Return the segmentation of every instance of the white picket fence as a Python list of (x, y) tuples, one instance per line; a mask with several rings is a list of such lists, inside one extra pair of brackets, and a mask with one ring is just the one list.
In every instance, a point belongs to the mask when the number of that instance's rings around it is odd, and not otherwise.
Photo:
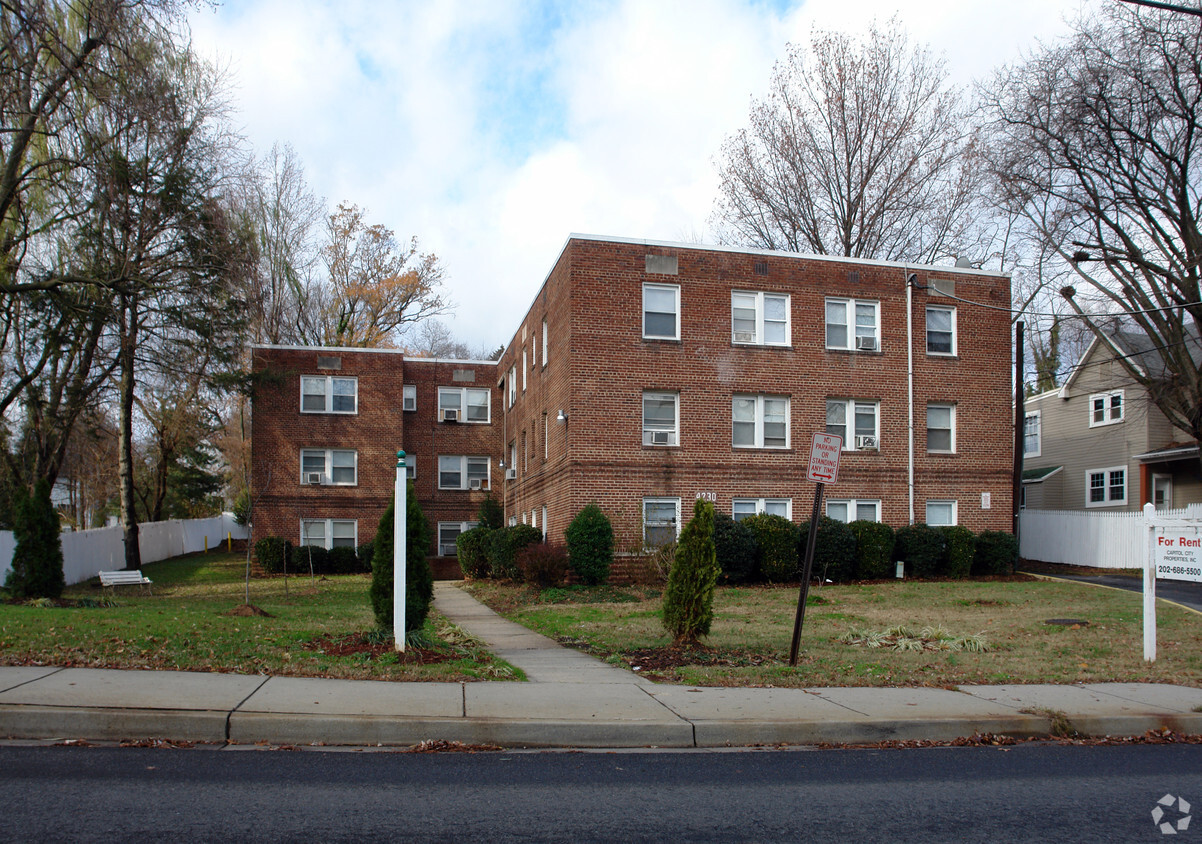
[[(1020, 556), (1028, 560), (1103, 568), (1142, 568), (1148, 539), (1147, 525), (1141, 512), (1110, 513), (1087, 511), (1063, 511), (1028, 509), (1020, 513)], [(1157, 517), (1197, 520), (1202, 522), (1202, 505), (1195, 504), (1181, 510), (1157, 511)]]
[[(235, 539), (245, 539), (248, 535), (247, 528), (236, 524), (230, 512), (209, 519), (175, 520), (140, 524), (139, 529), (139, 549), (143, 563), (155, 562), (184, 554), (204, 550), (206, 546), (213, 549), (230, 535)], [(67, 585), (81, 582), (96, 576), (99, 571), (122, 569), (125, 564), (123, 529), (117, 526), (61, 534), (65, 577)], [(10, 569), (15, 541), (10, 531), (0, 531), (0, 585)]]

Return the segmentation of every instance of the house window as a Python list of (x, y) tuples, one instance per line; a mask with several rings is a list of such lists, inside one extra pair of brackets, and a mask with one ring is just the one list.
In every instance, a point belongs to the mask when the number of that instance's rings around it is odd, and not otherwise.
[(732, 292), (732, 342), (740, 344), (776, 345), (787, 346), (791, 341), (790, 320), (790, 296), (757, 292)]
[(674, 392), (657, 392), (645, 391), (643, 395), (643, 426), (642, 441), (644, 446), (678, 446), (678, 411), (679, 395)]
[(477, 526), (478, 522), (472, 521), (463, 522), (438, 522), (438, 550), (439, 556), (457, 556), (457, 550), (456, 541), (459, 535)]
[(490, 422), (490, 391), (486, 389), (440, 387), (438, 391), (439, 409), (439, 420), (486, 424)]
[(403, 411), (417, 411), (417, 396), (416, 385), (403, 385)]
[(735, 498), (732, 502), (732, 518), (736, 521), (758, 514), (776, 515), (791, 520), (791, 498)]
[(845, 523), (853, 521), (867, 521), (880, 522), (881, 500), (867, 499), (828, 499), (825, 504), (827, 517)]
[(511, 367), (508, 378), (509, 407), (512, 408), (516, 400), (517, 394), (516, 367)]
[(1122, 389), (1107, 393), (1090, 395), (1090, 427), (1112, 424), (1123, 421), (1123, 413), (1124, 395)]
[(927, 447), (928, 452), (937, 453), (955, 453), (955, 404), (928, 404), (926, 412)]
[(1031, 457), (1038, 457), (1041, 453), (1041, 423), (1039, 410), (1025, 414), (1024, 421), (1023, 444), (1024, 456)]
[(680, 336), (680, 288), (676, 285), (643, 284), (643, 337), (650, 339), (663, 339), (678, 340)]
[(679, 532), (678, 528), (680, 519), (680, 498), (645, 498), (643, 502), (644, 544), (648, 547), (657, 547), (676, 541)]
[(788, 397), (780, 397), (757, 395), (734, 395), (732, 405), (733, 446), (743, 448), (788, 448), (790, 441), (789, 423), (790, 419), (790, 401)]
[(324, 520), (302, 520), (301, 525), (300, 545), (317, 547), (329, 549), (339, 547), (357, 548), (357, 520), (346, 520), (326, 519)]
[(925, 524), (932, 526), (951, 526), (957, 524), (957, 502), (953, 500), (928, 500), (925, 505)]
[(1113, 506), (1119, 506), (1127, 504), (1126, 479), (1126, 467), (1120, 466), (1086, 471), (1086, 507)]
[(306, 484), (339, 485), (350, 486), (357, 484), (357, 451), (342, 449), (301, 449), (301, 483)]
[(527, 388), (527, 380), (528, 358), (527, 351), (523, 345), (522, 358), (521, 381), (521, 388), (524, 393)]
[[(836, 399), (826, 401), (826, 433), (843, 437), (843, 450), (879, 450), (879, 402)], [(849, 418), (852, 422), (849, 431)]]
[(482, 456), (439, 455), (439, 475), (438, 484), (440, 490), (490, 489), (489, 458)]
[(406, 468), (406, 478), (410, 480), (416, 480), (417, 476), (417, 461), (416, 456), (412, 453), (407, 453), (405, 458)]
[(328, 413), (353, 414), (357, 412), (357, 378), (326, 376), (301, 376), (301, 412), (306, 413)]
[(875, 301), (827, 298), (826, 303), (826, 348), (866, 351), (876, 351), (880, 349), (879, 310), (879, 303)]
[(926, 333), (927, 353), (933, 355), (956, 355), (956, 309), (947, 307), (926, 307)]
[(542, 366), (545, 368), (547, 364), (548, 354), (548, 323), (546, 319), (542, 319)]

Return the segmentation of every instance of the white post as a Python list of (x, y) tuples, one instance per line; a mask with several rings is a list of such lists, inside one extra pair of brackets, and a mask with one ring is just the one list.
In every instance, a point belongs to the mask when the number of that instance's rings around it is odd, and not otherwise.
[(406, 564), (407, 536), (406, 532), (407, 490), (406, 465), (405, 451), (397, 452), (396, 476), (394, 500), (394, 560), (393, 608), (394, 620), (394, 641), (397, 652), (405, 652)]
[(1153, 663), (1156, 658), (1156, 617), (1155, 594), (1156, 579), (1155, 546), (1155, 527), (1152, 520), (1155, 509), (1153, 503), (1145, 503), (1143, 510), (1148, 538), (1145, 555), (1144, 566), (1143, 599), (1143, 628), (1144, 660)]

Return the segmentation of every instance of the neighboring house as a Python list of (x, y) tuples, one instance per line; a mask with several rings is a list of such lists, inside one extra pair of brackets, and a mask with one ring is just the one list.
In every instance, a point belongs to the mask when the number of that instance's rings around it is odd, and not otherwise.
[(437, 534), (440, 553), (453, 553), (455, 535), (472, 524), (486, 485), (502, 499), (508, 521), (535, 525), (557, 541), (581, 507), (595, 501), (612, 519), (620, 551), (674, 539), (699, 497), (738, 519), (757, 512), (778, 513), (798, 523), (809, 518), (816, 486), (805, 479), (812, 432), (838, 433), (845, 438), (838, 483), (826, 487), (825, 513), (836, 519), (878, 519), (899, 527), (913, 521), (1009, 531), (1012, 523), (1012, 431), (1008, 276), (983, 271), (575, 235), (570, 237), (498, 362), (428, 362), (381, 350), (254, 348), (256, 370), (269, 374), (256, 393), (254, 415), (255, 532), (303, 541), (306, 525), (319, 526), (325, 545), (369, 539), (391, 493), (396, 448), (417, 454), (416, 494)]
[(1198, 444), (1172, 425), (1150, 401), (1146, 389), (1138, 384), (1117, 359), (1120, 354), (1133, 361), (1142, 373), (1155, 373), (1161, 365), (1145, 334), (1112, 329), (1104, 343), (1095, 337), (1062, 387), (1025, 400), (1023, 495), (1022, 506), (1029, 508), (1078, 510), (1137, 511), (1150, 501), (1160, 509), (1180, 508), (1202, 501), (1202, 476), (1199, 472)]

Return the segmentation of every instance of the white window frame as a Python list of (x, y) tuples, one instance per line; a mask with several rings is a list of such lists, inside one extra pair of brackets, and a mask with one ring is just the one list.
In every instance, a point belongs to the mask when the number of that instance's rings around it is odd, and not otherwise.
[[(302, 485), (308, 485), (306, 476), (308, 473), (305, 468), (306, 456), (320, 455), (322, 460), (321, 485), (326, 486), (357, 486), (358, 476), (358, 455), (356, 449), (312, 448), (301, 448), (300, 453), (300, 481)], [(335, 453), (352, 455), (354, 479), (350, 481), (334, 481), (333, 476), (333, 461)]]
[[(825, 427), (826, 433), (832, 433), (829, 421), (830, 409), (831, 404), (842, 404), (844, 408), (844, 417), (843, 431), (840, 435), (843, 439), (843, 451), (879, 451), (881, 447), (880, 438), (880, 423), (881, 419), (880, 402), (873, 400), (841, 399), (827, 399), (825, 417), (827, 421)], [(872, 407), (874, 418), (874, 431), (870, 434), (856, 430), (856, 410)], [(877, 440), (878, 449), (857, 449), (856, 436), (874, 436)]]
[[(1090, 508), (1125, 506), (1128, 501), (1129, 473), (1127, 465), (1118, 465), (1109, 467), (1086, 470), (1085, 475), (1085, 507)], [(1092, 484), (1094, 476), (1100, 476), (1103, 481), (1102, 489), (1104, 494), (1102, 501), (1093, 501), (1091, 493), (1093, 488)], [(1114, 484), (1112, 476), (1114, 472), (1123, 472), (1122, 493), (1122, 498), (1115, 498), (1111, 497)]]
[(407, 452), (405, 457), (406, 465), (406, 478), (409, 480), (417, 480), (417, 460), (415, 454)]
[[(792, 520), (792, 498), (766, 497), (762, 498), (742, 497), (732, 498), (731, 516), (736, 522), (753, 515), (762, 515), (767, 513), (769, 503), (776, 505), (785, 504), (783, 517)], [(740, 514), (737, 510), (751, 508), (753, 512)]]
[[(882, 347), (880, 316), (880, 304), (878, 300), (855, 299), (840, 297), (826, 297), (824, 308), (824, 344), (826, 348), (851, 351), (879, 352)], [(870, 332), (863, 332), (857, 322), (857, 306), (871, 306), (873, 310), (873, 324)], [(830, 343), (830, 325), (843, 325), (847, 336), (844, 345)], [(832, 323), (829, 319), (831, 306), (843, 307), (844, 323)], [(867, 337), (871, 336), (875, 342), (875, 348), (870, 350), (858, 350), (858, 340), (860, 336)]]
[(516, 372), (516, 366), (512, 366), (509, 371), (508, 382), (508, 392), (509, 400), (508, 404), (509, 408), (513, 407), (516, 401), (517, 395)]
[(523, 393), (527, 390), (527, 370), (529, 369), (528, 364), (528, 354), (526, 349), (523, 344), (522, 356), (521, 377), (521, 389)]
[[(732, 447), (738, 449), (759, 449), (786, 450), (791, 448), (791, 400), (789, 396), (758, 394), (733, 394), (732, 399)], [(765, 405), (766, 401), (784, 401), (784, 444), (765, 445)], [(735, 444), (735, 424), (747, 424), (746, 420), (736, 420), (735, 415), (738, 402), (754, 401), (753, 414), (753, 444)]]
[[(929, 402), (926, 407), (927, 452), (934, 454), (956, 454), (956, 404), (947, 402)], [(949, 449), (932, 449), (930, 445), (930, 434), (931, 430), (949, 430)], [(949, 428), (945, 429), (941, 428), (932, 429), (930, 415), (932, 408), (939, 409), (947, 409), (949, 417)]]
[[(731, 329), (732, 343), (739, 345), (760, 345), (786, 347), (791, 346), (791, 296), (786, 294), (758, 291), (734, 290), (731, 295)], [(780, 322), (776, 320), (767, 320), (765, 302), (770, 299), (779, 299), (784, 301), (783, 339), (779, 341), (770, 341), (766, 339), (766, 324)], [(748, 332), (735, 332), (735, 314), (736, 300), (743, 299), (742, 308), (754, 310), (754, 328), (749, 337), (745, 336)]]
[[(642, 391), (642, 445), (652, 447), (670, 447), (679, 445), (680, 412), (679, 393), (671, 391), (646, 390)], [(653, 425), (649, 428), (646, 412), (646, 402), (649, 397), (659, 400), (671, 399), (673, 406), (672, 428), (664, 428)], [(668, 433), (668, 441), (664, 443), (654, 443), (654, 433)]]
[(951, 515), (951, 520), (946, 526), (954, 526), (958, 524), (958, 502), (955, 500), (936, 499), (932, 500), (927, 500), (924, 504), (924, 519), (926, 524), (934, 526), (945, 526), (941, 523), (938, 525), (933, 525), (930, 521), (930, 509), (932, 505), (940, 506), (950, 505)]
[[(479, 522), (473, 521), (464, 521), (460, 522), (444, 521), (437, 522), (437, 534), (436, 539), (438, 546), (439, 556), (457, 556), (457, 548), (453, 539), (450, 543), (443, 543), (443, 528), (449, 529), (453, 528), (457, 529), (455, 540), (461, 534), (477, 526)], [(451, 549), (450, 553), (445, 553), (447, 546)]]
[[(473, 478), (469, 477), (469, 467), (473, 465), (478, 469), (482, 463), (485, 470), (485, 477), (478, 479), (488, 484), (480, 489), (491, 489), (491, 461), (487, 456), (475, 455), (438, 455), (438, 476), (437, 481), (439, 490), (462, 491), (470, 490)], [(459, 476), (459, 485), (444, 485), (443, 474), (456, 471)], [(458, 467), (453, 470), (449, 467), (451, 461), (458, 461)]]
[(830, 509), (831, 505), (846, 505), (848, 518), (845, 523), (860, 520), (858, 511), (861, 506), (873, 506), (875, 510), (875, 517), (866, 521), (881, 522), (881, 499), (848, 499), (836, 498), (826, 500), (824, 512), (830, 518), (843, 521), (831, 515)]
[[(1123, 422), (1125, 417), (1125, 409), (1126, 405), (1124, 391), (1120, 389), (1106, 392), (1092, 394), (1089, 398), (1089, 428), (1100, 427)], [(1098, 401), (1102, 402), (1101, 410), (1103, 417), (1099, 422), (1096, 418), (1097, 412), (1095, 405)], [(1114, 416), (1114, 401), (1117, 397), (1118, 401), (1118, 416)]]
[(647, 533), (649, 528), (660, 527), (666, 527), (665, 523), (649, 521), (647, 513), (648, 505), (672, 505), (675, 509), (674, 521), (675, 539), (679, 538), (681, 527), (681, 499), (677, 497), (644, 497), (642, 501), (642, 516), (643, 528), (642, 537), (644, 545), (648, 547), (657, 547), (650, 544)]
[(548, 321), (544, 318), (542, 321), (542, 368), (547, 367), (548, 355)]
[[(322, 525), (323, 535), (320, 545), (314, 544), (314, 547), (321, 547), (329, 550), (336, 547), (358, 548), (357, 520), (353, 519), (300, 519), (299, 547), (306, 547), (310, 544), (307, 540), (311, 538), (311, 528), (306, 526), (318, 524)], [(351, 545), (334, 545), (333, 527), (335, 523), (342, 525), (351, 524), (353, 533)]]
[[(1023, 441), (1024, 457), (1037, 457), (1041, 456), (1042, 435), (1041, 428), (1041, 410), (1025, 412), (1024, 419)], [(1031, 436), (1030, 427), (1034, 428), (1035, 449), (1029, 451), (1027, 447), (1029, 437)], [(1034, 426), (1029, 425), (1033, 420)]]
[[(926, 351), (929, 356), (936, 356), (953, 357), (957, 355), (958, 351), (957, 308), (952, 306), (938, 305), (926, 305), (924, 320)], [(936, 351), (931, 349), (930, 314), (934, 311), (948, 312), (950, 316), (950, 351)]]
[[(454, 408), (447, 407), (447, 409), (458, 409), (458, 424), (491, 424), (491, 391), (486, 387), (440, 387), (437, 392), (438, 398), (438, 419), (442, 422), (442, 412), (444, 408), (443, 396), (458, 396), (458, 405)], [(468, 418), (469, 397), (470, 393), (482, 393), (485, 398), (486, 419), (482, 420), (472, 420)]]
[[(681, 334), (681, 301), (680, 286), (666, 284), (645, 282), (642, 287), (642, 335), (644, 339), (665, 340), (680, 340)], [(648, 333), (647, 324), (647, 292), (652, 291), (672, 292), (674, 299), (675, 321), (673, 335), (655, 334)], [(653, 313), (668, 313), (664, 311), (654, 311)]]
[[(352, 376), (310, 375), (301, 375), (300, 380), (300, 412), (304, 414), (324, 414), (353, 415), (357, 414), (358, 402), (357, 378)], [(349, 382), (354, 388), (352, 394), (354, 407), (349, 410), (334, 410), (334, 382)], [(324, 401), (322, 409), (305, 409), (305, 395), (317, 396), (317, 392), (305, 393), (305, 381), (324, 381)]]
[(403, 412), (413, 412), (417, 410), (417, 390), (416, 385), (406, 383), (403, 387), (403, 393), (402, 406)]

